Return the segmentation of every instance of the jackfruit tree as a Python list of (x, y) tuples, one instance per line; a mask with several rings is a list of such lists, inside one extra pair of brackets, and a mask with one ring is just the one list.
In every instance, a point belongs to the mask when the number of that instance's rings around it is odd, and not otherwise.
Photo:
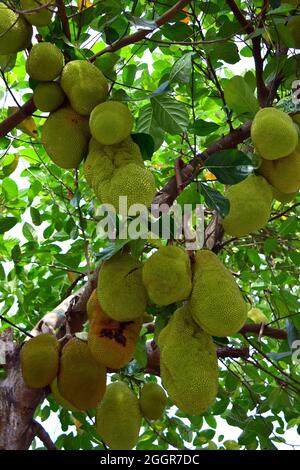
[(103, 451), (152, 450), (270, 450), (298, 448), (300, 430), (300, 326), (299, 293), (300, 120), (299, 49), (300, 2), (296, 0), (176, 0), (152, 1), (138, 0), (8, 0), (0, 1), (0, 375), (0, 450), (80, 450)]

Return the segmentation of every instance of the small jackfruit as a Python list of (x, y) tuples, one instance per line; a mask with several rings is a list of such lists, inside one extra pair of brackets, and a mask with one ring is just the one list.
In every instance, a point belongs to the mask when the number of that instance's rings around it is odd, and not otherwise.
[(61, 51), (54, 44), (47, 42), (43, 42), (34, 45), (31, 50), (28, 56), (26, 63), (26, 71), (31, 78), (35, 80), (48, 82), (53, 80), (61, 74), (63, 67), (64, 61), (64, 57)]
[(15, 53), (25, 49), (29, 46), (32, 35), (32, 28), (21, 15), (17, 14), (6, 6), (2, 1), (0, 7), (0, 54), (4, 55), (9, 54)]
[(88, 300), (86, 308), (88, 319), (90, 323), (95, 317), (97, 318), (101, 318), (102, 314), (102, 310), (99, 303), (96, 289), (94, 289), (91, 294)]
[(274, 161), (262, 160), (262, 163), (259, 169), (259, 173), (275, 188), (282, 193), (286, 193), (289, 194), (297, 192), (300, 188), (300, 144), (298, 144), (296, 150), (292, 153), (284, 158), (279, 159)]
[(41, 111), (46, 112), (50, 112), (54, 111), (60, 107), (64, 103), (65, 96), (59, 84), (55, 82), (42, 82), (37, 85), (34, 91), (33, 96), (33, 100), (36, 107)]
[(272, 189), (264, 177), (260, 176), (251, 175), (241, 182), (229, 188), (225, 195), (230, 200), (230, 208), (229, 213), (222, 222), (225, 232), (230, 235), (240, 237), (248, 234), (262, 228), (267, 224), (270, 217), (273, 194)]
[(78, 115), (70, 106), (61, 108), (50, 114), (42, 128), (42, 142), (47, 153), (54, 163), (63, 168), (77, 168), (81, 161), (87, 153), (88, 147), (88, 121), (86, 117)]
[(87, 61), (81, 60), (75, 60), (68, 63), (64, 68), (61, 77), (61, 86), (68, 98), (73, 109), (80, 114), (85, 116), (89, 115), (96, 106), (106, 100), (108, 92), (108, 84), (106, 79), (100, 70), (94, 65)]
[(192, 287), (190, 259), (187, 253), (180, 247), (170, 245), (161, 248), (148, 258), (144, 264), (143, 269), (143, 281), (148, 293), (150, 300), (157, 305), (168, 305), (186, 299), (190, 294)]
[(141, 422), (141, 414), (137, 397), (124, 382), (119, 381), (108, 385), (106, 392), (102, 401), (97, 409), (96, 418), (96, 427), (97, 431), (109, 448), (113, 450), (130, 450), (137, 444)]
[(22, 375), (25, 382), (30, 388), (43, 388), (50, 384), (57, 375), (59, 362), (59, 343), (54, 335), (46, 334), (41, 334), (41, 335), (34, 337), (24, 344), (21, 350), (21, 361)]
[(119, 102), (113, 101), (107, 101), (109, 102), (102, 103), (96, 106), (91, 113), (89, 123), (92, 136), (102, 145), (111, 145), (120, 143), (131, 134), (133, 126), (133, 117), (127, 106)]
[(161, 419), (164, 413), (167, 402), (167, 397), (165, 391), (158, 383), (148, 382), (142, 387), (139, 400), (140, 407), (143, 415), (146, 419), (152, 420), (156, 420)]
[(96, 407), (103, 397), (106, 387), (106, 371), (105, 367), (96, 362), (90, 352), (86, 342), (73, 337), (64, 347), (62, 352), (58, 377), (58, 391), (64, 398), (79, 410), (85, 411)]
[(113, 319), (117, 321), (124, 322), (135, 320), (143, 316), (147, 303), (147, 293), (142, 281), (142, 263), (132, 256), (127, 253), (121, 253), (119, 252), (102, 265), (98, 278), (97, 292), (100, 305), (106, 314)]
[[(37, 10), (24, 14), (27, 21), (31, 24), (37, 26), (45, 26), (49, 24), (51, 20), (52, 16), (52, 10), (54, 5), (50, 4), (49, 0), (20, 0), (20, 6), (22, 10)], [(46, 8), (42, 8), (44, 4)]]
[(57, 404), (61, 406), (67, 410), (75, 412), (81, 410), (79, 410), (64, 398), (63, 397), (60, 393), (58, 389), (57, 381), (57, 377), (55, 377), (55, 378), (50, 385), (51, 391), (52, 394)]
[(194, 320), (204, 331), (213, 336), (223, 337), (235, 334), (241, 329), (245, 322), (247, 317), (247, 307), (237, 284), (233, 276), (230, 272), (213, 252), (206, 250), (202, 250), (197, 253), (194, 268), (193, 290), (190, 300), (190, 310)]
[(218, 367), (216, 349), (211, 337), (200, 328), (194, 321), (191, 316), (188, 306), (184, 306), (175, 312), (167, 325), (161, 332), (158, 338), (158, 343), (160, 350), (160, 368), (163, 385), (174, 404), (182, 411), (190, 415), (198, 415), (204, 412), (214, 403), (218, 389)]
[[(142, 325), (142, 319), (140, 318), (134, 321), (124, 322), (119, 322), (111, 319), (103, 312), (97, 298), (93, 297), (87, 307), (90, 312), (90, 327), (88, 335), (88, 347), (95, 360), (100, 363), (111, 369), (120, 369), (130, 362), (134, 354), (136, 344)], [(93, 304), (93, 313), (90, 311)]]
[(298, 142), (298, 133), (291, 117), (286, 113), (278, 109), (270, 107), (261, 109), (256, 115), (251, 126), (251, 137), (254, 145), (261, 156), (267, 160), (275, 160), (279, 158), (285, 157), (294, 151)]

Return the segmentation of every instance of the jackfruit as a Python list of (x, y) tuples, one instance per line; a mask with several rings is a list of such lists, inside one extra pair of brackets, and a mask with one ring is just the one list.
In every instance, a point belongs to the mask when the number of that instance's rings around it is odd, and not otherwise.
[(44, 112), (50, 112), (54, 111), (60, 107), (64, 103), (65, 96), (59, 84), (55, 82), (42, 82), (37, 85), (34, 91), (33, 98), (34, 103), (37, 108), (38, 109)]
[(50, 114), (42, 128), (42, 142), (46, 151), (53, 162), (62, 168), (77, 168), (81, 161), (87, 153), (88, 147), (88, 121), (86, 117), (78, 115), (71, 107), (63, 107)]
[(143, 267), (143, 282), (147, 290), (150, 300), (157, 305), (168, 305), (186, 299), (190, 294), (192, 287), (190, 259), (187, 253), (180, 247), (170, 245), (161, 248), (146, 260)]
[(282, 193), (286, 193), (289, 194), (297, 192), (300, 188), (300, 144), (298, 144), (296, 150), (288, 156), (274, 161), (262, 160), (262, 163), (259, 169), (259, 173), (275, 188)]
[(52, 395), (55, 400), (57, 404), (61, 406), (67, 410), (75, 412), (80, 411), (63, 397), (60, 393), (58, 389), (57, 380), (57, 376), (52, 382), (50, 385)]
[(230, 235), (240, 237), (248, 234), (262, 228), (267, 224), (270, 217), (271, 207), (273, 196), (272, 188), (262, 176), (251, 175), (241, 182), (229, 188), (225, 195), (230, 200), (230, 208), (229, 213), (222, 222), (225, 232)]
[(62, 352), (58, 377), (58, 391), (65, 399), (78, 409), (82, 411), (86, 411), (97, 406), (103, 397), (106, 387), (106, 371), (105, 367), (96, 362), (90, 352), (86, 342), (73, 337), (64, 347)]
[(89, 123), (92, 136), (102, 145), (111, 145), (120, 143), (131, 134), (133, 127), (133, 117), (127, 106), (119, 102), (113, 101), (107, 101), (109, 102), (102, 103), (96, 106), (91, 113)]
[(108, 385), (106, 392), (102, 401), (97, 408), (96, 419), (96, 427), (97, 431), (109, 448), (113, 450), (130, 450), (137, 444), (142, 417), (139, 407), (139, 403), (137, 398), (127, 385), (123, 382), (118, 381)]
[(157, 420), (161, 419), (164, 413), (167, 402), (167, 397), (165, 392), (159, 384), (151, 382), (148, 382), (142, 387), (139, 400), (139, 404), (143, 415), (146, 419), (151, 420)]
[[(24, 14), (27, 21), (31, 24), (37, 26), (45, 26), (49, 24), (51, 20), (52, 16), (52, 10), (54, 7), (54, 5), (50, 4), (49, 0), (20, 0), (20, 8), (23, 10), (32, 10), (37, 9), (29, 13)], [(44, 8), (40, 8), (44, 5), (48, 6)]]
[(135, 320), (143, 316), (147, 303), (147, 293), (142, 281), (142, 263), (127, 253), (121, 253), (119, 252), (102, 265), (98, 278), (97, 292), (100, 305), (106, 314), (113, 319), (117, 321), (124, 322)]
[(158, 343), (160, 350), (160, 368), (163, 385), (174, 404), (182, 411), (190, 415), (198, 415), (204, 412), (214, 403), (218, 389), (218, 368), (216, 350), (211, 337), (200, 328), (194, 321), (191, 316), (188, 306), (181, 307), (174, 313), (166, 327), (162, 330), (158, 338)]
[(279, 158), (285, 157), (294, 151), (298, 142), (298, 133), (292, 119), (287, 113), (275, 108), (268, 107), (262, 109), (256, 114), (251, 127), (251, 137), (254, 145), (259, 153), (264, 159), (271, 160), (275, 160)]
[(100, 70), (94, 65), (87, 61), (81, 60), (75, 60), (68, 63), (64, 68), (61, 77), (61, 85), (70, 102), (71, 105), (75, 111), (82, 115), (88, 116), (96, 106), (106, 100), (108, 92), (108, 84), (106, 79)]
[(26, 63), (26, 71), (31, 78), (35, 80), (48, 82), (53, 80), (61, 74), (63, 67), (64, 61), (64, 57), (61, 51), (54, 44), (47, 42), (43, 42), (34, 45), (31, 50), (28, 56)]
[(111, 369), (120, 369), (130, 362), (134, 354), (136, 344), (142, 325), (142, 319), (140, 318), (134, 321), (124, 322), (119, 322), (111, 319), (103, 312), (97, 299), (92, 298), (90, 305), (95, 302), (95, 308), (93, 312), (88, 335), (88, 346), (95, 360), (100, 363)]
[(21, 360), (22, 375), (25, 382), (30, 388), (43, 388), (50, 384), (57, 375), (59, 362), (59, 344), (55, 336), (48, 334), (42, 334), (31, 339), (23, 345), (20, 356)]
[(194, 320), (204, 331), (213, 336), (223, 337), (233, 335), (239, 331), (245, 323), (247, 316), (247, 307), (245, 302), (232, 274), (227, 269), (213, 252), (206, 250), (202, 250), (197, 253), (194, 268), (193, 288), (190, 300), (190, 310)]
[(90, 323), (95, 317), (97, 318), (101, 318), (102, 314), (102, 310), (99, 303), (96, 289), (94, 289), (88, 300), (86, 308), (87, 313), (87, 317)]
[(283, 204), (285, 204), (290, 202), (293, 200), (294, 200), (298, 193), (298, 191), (297, 191), (293, 193), (283, 193), (277, 190), (276, 188), (272, 187), (274, 200), (275, 199)]
[(299, 16), (295, 16), (291, 18), (287, 24), (287, 27), (293, 38), (294, 44), (295, 49), (300, 49), (300, 18)]
[(0, 7), (0, 54), (4, 55), (9, 54), (15, 53), (25, 49), (29, 46), (32, 35), (32, 28), (21, 15), (17, 14), (6, 6), (2, 1)]

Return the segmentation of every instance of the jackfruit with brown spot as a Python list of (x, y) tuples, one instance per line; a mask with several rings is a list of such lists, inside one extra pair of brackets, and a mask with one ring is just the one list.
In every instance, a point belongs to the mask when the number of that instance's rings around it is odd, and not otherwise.
[(90, 353), (87, 343), (77, 338), (73, 338), (63, 347), (60, 363), (60, 368), (58, 376), (58, 391), (65, 399), (78, 409), (82, 411), (86, 411), (90, 409), (95, 408), (102, 399), (106, 388), (106, 371), (105, 367), (99, 364)]
[(44, 82), (44, 81), (48, 82), (53, 80), (58, 77), (61, 73), (63, 68), (64, 62), (64, 57), (62, 53), (55, 44), (48, 42), (43, 42), (34, 45), (31, 49), (26, 62), (26, 71), (32, 79)]
[(215, 401), (218, 389), (218, 367), (216, 349), (210, 335), (203, 331), (194, 321), (187, 305), (175, 311), (167, 325), (161, 332), (158, 338), (158, 343), (160, 350), (160, 366), (162, 382), (170, 398), (181, 411), (190, 415), (198, 415), (205, 412)]
[(102, 145), (113, 145), (119, 143), (128, 137), (132, 132), (134, 120), (131, 113), (127, 106), (122, 103), (115, 101), (107, 101), (96, 106), (91, 113), (89, 122), (92, 136)]
[(144, 264), (143, 269), (143, 282), (147, 290), (150, 300), (155, 304), (164, 306), (187, 299), (190, 294), (192, 287), (192, 276), (189, 256), (182, 248), (174, 245), (170, 245), (161, 248), (149, 257)]
[(33, 388), (41, 388), (45, 387), (51, 383), (58, 373), (59, 359), (59, 350), (60, 348), (59, 343), (55, 336), (48, 334), (41, 334), (31, 339), (22, 346), (21, 353), (21, 366), (23, 379), (28, 387)]
[(123, 253), (119, 252), (103, 264), (100, 270), (98, 278), (97, 292), (100, 305), (104, 312), (111, 318), (116, 321), (125, 322), (140, 319), (143, 315), (145, 311), (147, 303), (147, 293), (142, 281), (142, 263), (128, 253)]
[(273, 197), (272, 189), (264, 177), (260, 176), (251, 175), (241, 182), (229, 187), (224, 196), (230, 200), (230, 208), (229, 213), (222, 222), (225, 232), (229, 235), (236, 237), (245, 236), (262, 228), (268, 223), (270, 216)]
[(24, 17), (10, 9), (1, 1), (0, 8), (0, 54), (3, 55), (12, 54), (16, 53), (25, 49), (29, 46), (32, 35), (32, 28), (27, 22)]
[[(23, 10), (37, 10), (33, 11), (24, 14), (25, 18), (31, 24), (39, 27), (46, 26), (51, 22), (55, 2), (52, 3), (48, 0), (20, 0), (20, 8)], [(45, 6), (45, 8), (41, 7)]]
[(97, 408), (96, 419), (96, 427), (97, 431), (107, 446), (112, 450), (130, 450), (137, 444), (138, 440), (142, 417), (140, 411), (138, 399), (131, 389), (123, 382), (118, 381), (108, 385), (106, 392), (102, 401)]
[(144, 384), (141, 390), (139, 400), (140, 407), (143, 415), (146, 419), (151, 420), (157, 420), (161, 419), (164, 413), (166, 407), (167, 401), (167, 396), (163, 388), (158, 384), (153, 382), (149, 382)]
[(247, 305), (233, 276), (230, 272), (213, 252), (206, 250), (201, 250), (196, 254), (194, 268), (193, 289), (189, 304), (191, 313), (195, 322), (205, 331), (212, 336), (223, 337), (236, 334), (243, 326), (247, 318)]

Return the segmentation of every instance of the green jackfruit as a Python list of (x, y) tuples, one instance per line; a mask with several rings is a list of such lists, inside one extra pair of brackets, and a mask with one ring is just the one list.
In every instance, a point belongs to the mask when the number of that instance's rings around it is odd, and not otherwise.
[(143, 316), (147, 303), (147, 294), (142, 281), (142, 263), (127, 253), (121, 253), (119, 252), (102, 265), (98, 278), (97, 292), (100, 305), (106, 314), (113, 319), (117, 321), (124, 322), (131, 321)]
[[(32, 10), (36, 9), (36, 12), (33, 11), (29, 13), (24, 14), (27, 21), (31, 24), (37, 26), (45, 26), (49, 24), (51, 20), (52, 16), (52, 11), (54, 7), (54, 3), (49, 5), (49, 0), (20, 0), (20, 8), (23, 10)], [(44, 5), (48, 6), (44, 8), (40, 8)]]
[(62, 53), (54, 44), (47, 42), (43, 42), (34, 45), (31, 50), (27, 59), (26, 64), (26, 71), (31, 78), (35, 80), (48, 82), (53, 80), (60, 75), (62, 71), (64, 62), (64, 57)]
[(97, 409), (96, 418), (96, 430), (111, 450), (130, 450), (137, 444), (141, 422), (141, 414), (137, 397), (124, 382), (113, 382), (108, 386), (103, 399)]
[(282, 193), (286, 193), (289, 194), (297, 192), (300, 188), (300, 143), (297, 147), (293, 153), (286, 157), (273, 161), (263, 160), (261, 165), (259, 169), (259, 173), (275, 188)]
[(58, 391), (65, 399), (78, 409), (82, 411), (86, 411), (97, 406), (103, 397), (106, 387), (106, 371), (105, 367), (96, 362), (90, 352), (86, 342), (73, 337), (64, 347), (62, 352), (58, 377)]
[(59, 344), (57, 340), (53, 335), (47, 334), (41, 334), (41, 335), (34, 337), (24, 344), (21, 350), (21, 361), (22, 375), (25, 382), (30, 388), (42, 388), (50, 384), (57, 375), (59, 362)]
[(256, 231), (262, 228), (267, 224), (270, 217), (271, 207), (273, 196), (272, 188), (262, 176), (257, 176), (251, 175), (241, 182), (229, 188), (225, 195), (230, 200), (230, 209), (229, 213), (222, 222), (225, 232), (230, 235), (240, 237)]
[(213, 252), (206, 250), (201, 250), (196, 255), (196, 261), (194, 267), (193, 289), (190, 301), (190, 310), (194, 320), (204, 331), (213, 336), (223, 337), (232, 335), (236, 333), (241, 329), (245, 322), (247, 317), (247, 307), (237, 284), (234, 278), (230, 272)]
[(42, 82), (37, 85), (34, 91), (33, 98), (34, 103), (37, 108), (38, 109), (44, 112), (50, 112), (54, 111), (60, 107), (64, 103), (65, 96), (59, 84), (55, 82)]
[(1, 2), (0, 7), (0, 54), (4, 55), (9, 54), (15, 53), (25, 49), (29, 46), (32, 35), (32, 28), (26, 21), (23, 17), (17, 14)]
[(63, 397), (60, 393), (58, 389), (57, 380), (57, 376), (52, 382), (50, 385), (52, 395), (55, 400), (57, 404), (61, 406), (67, 410), (75, 412), (81, 410), (79, 410), (69, 402), (65, 399)]
[(169, 396), (177, 407), (182, 411), (190, 415), (198, 415), (206, 411), (214, 402), (217, 394), (218, 386), (218, 368), (216, 350), (211, 337), (200, 328), (194, 321), (187, 306), (177, 310), (173, 315), (167, 326), (162, 330), (158, 338), (158, 343), (160, 350), (160, 366), (162, 382)]
[(61, 77), (61, 85), (70, 102), (71, 105), (75, 111), (82, 115), (88, 116), (96, 106), (106, 100), (108, 92), (108, 84), (106, 79), (100, 70), (94, 65), (87, 61), (81, 60), (76, 60), (68, 63), (64, 68)]
[(277, 190), (276, 188), (272, 187), (274, 200), (275, 199), (283, 204), (286, 204), (294, 200), (298, 193), (298, 191), (297, 191), (293, 193), (283, 193)]
[(148, 293), (150, 300), (157, 305), (168, 305), (186, 299), (190, 294), (192, 288), (190, 260), (188, 254), (180, 247), (170, 245), (161, 248), (146, 260), (143, 267), (143, 281)]
[(254, 145), (259, 153), (264, 159), (273, 160), (284, 157), (292, 153), (296, 148), (298, 141), (298, 133), (291, 117), (282, 111), (275, 108), (268, 107), (262, 109), (256, 114), (251, 127), (251, 137)]
[(139, 402), (142, 413), (145, 418), (149, 420), (156, 420), (161, 419), (164, 413), (167, 402), (167, 397), (165, 392), (163, 388), (159, 384), (151, 382), (147, 382), (142, 388), (140, 395)]
[(47, 119), (42, 129), (42, 142), (46, 151), (55, 164), (63, 168), (77, 168), (81, 161), (87, 153), (88, 147), (88, 121), (86, 117), (78, 115), (71, 107), (63, 107), (52, 113), (50, 115)]
[(133, 127), (133, 117), (127, 106), (119, 102), (113, 101), (107, 101), (109, 102), (102, 103), (96, 106), (91, 113), (89, 122), (92, 136), (102, 145), (110, 145), (117, 144), (124, 140), (131, 134)]

